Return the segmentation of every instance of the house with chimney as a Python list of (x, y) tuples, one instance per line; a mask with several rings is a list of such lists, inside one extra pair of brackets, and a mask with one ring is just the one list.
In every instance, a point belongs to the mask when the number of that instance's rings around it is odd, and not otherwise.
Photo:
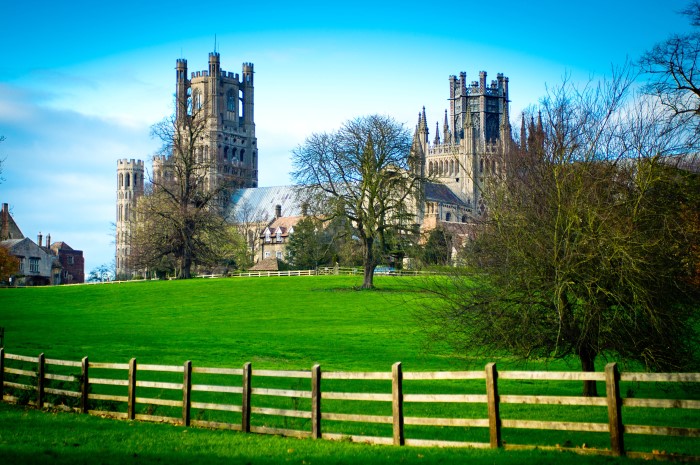
[(254, 264), (251, 270), (259, 270), (270, 271), (278, 269), (278, 262), (285, 259), (286, 244), (296, 225), (303, 217), (303, 213), (295, 188), (290, 186), (264, 187), (240, 189), (234, 194), (231, 210), (228, 220), (239, 227), (242, 233), (247, 239), (248, 245)]
[(73, 249), (64, 242), (51, 243), (51, 236), (47, 234), (45, 244), (43, 235), (39, 232), (36, 243), (24, 235), (10, 213), (8, 204), (3, 202), (0, 217), (0, 247), (6, 248), (10, 254), (18, 258), (19, 262), (19, 271), (12, 284), (29, 286), (80, 283), (84, 282), (84, 260), (82, 251)]
[(286, 245), (294, 231), (294, 227), (304, 217), (300, 215), (290, 216), (282, 216), (281, 207), (277, 206), (275, 212), (275, 218), (263, 231), (259, 238), (260, 248), (260, 259), (275, 258), (279, 260), (284, 260), (286, 253)]

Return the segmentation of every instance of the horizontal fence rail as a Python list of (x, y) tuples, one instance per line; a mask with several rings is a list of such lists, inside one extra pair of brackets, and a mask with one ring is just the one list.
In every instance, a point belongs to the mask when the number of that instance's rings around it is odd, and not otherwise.
[[(542, 447), (534, 444), (503, 444), (502, 430), (572, 431), (604, 434), (609, 437), (610, 448), (587, 449), (585, 453), (642, 456), (646, 453), (626, 450), (624, 438), (629, 435), (655, 435), (700, 438), (700, 428), (624, 424), (621, 408), (687, 409), (700, 410), (700, 400), (621, 398), (620, 382), (700, 383), (700, 373), (620, 373), (615, 363), (608, 364), (603, 372), (498, 371), (492, 362), (480, 371), (428, 372), (403, 372), (401, 362), (394, 364), (390, 372), (323, 372), (318, 364), (310, 370), (256, 370), (248, 362), (241, 368), (195, 367), (189, 360), (180, 366), (140, 364), (133, 358), (127, 363), (92, 362), (86, 357), (77, 362), (11, 354), (0, 348), (0, 399), (9, 402), (26, 402), (39, 408), (55, 406), (46, 397), (77, 399), (79, 412), (130, 420), (156, 421), (184, 425), (299, 437), (352, 440), (376, 444), (449, 447), (505, 448)], [(607, 422), (561, 421), (504, 418), (500, 406), (511, 404), (598, 407), (607, 412)], [(605, 384), (605, 397), (505, 394), (499, 383), (512, 380), (531, 383), (549, 381), (597, 381)], [(475, 418), (440, 418), (403, 413), (407, 404), (483, 404), (485, 415)], [(405, 425), (413, 427), (454, 428), (479, 428), (488, 433), (488, 442), (460, 441), (406, 437)], [(357, 434), (353, 429), (343, 430), (346, 424), (388, 425), (392, 436)], [(193, 411), (236, 415), (237, 421), (192, 418)], [(416, 391), (438, 381), (450, 383), (452, 392), (422, 393)], [(371, 404), (384, 410), (356, 413), (346, 407), (355, 403)], [(480, 392), (454, 392), (462, 381), (473, 383)], [(264, 423), (268, 417), (281, 417), (286, 427)], [(156, 408), (166, 408), (168, 414), (155, 415)], [(353, 383), (361, 383), (361, 392), (352, 389)]]

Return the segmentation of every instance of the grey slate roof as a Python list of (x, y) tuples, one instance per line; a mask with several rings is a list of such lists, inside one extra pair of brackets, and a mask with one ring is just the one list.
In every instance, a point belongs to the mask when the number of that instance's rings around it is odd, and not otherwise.
[(466, 207), (470, 207), (444, 184), (434, 183), (425, 183), (425, 200), (444, 204), (448, 204)]
[(229, 220), (235, 222), (241, 221), (240, 215), (245, 214), (250, 219), (257, 221), (272, 220), (275, 216), (275, 209), (277, 205), (281, 205), (281, 210), (282, 216), (297, 216), (301, 215), (301, 209), (297, 197), (296, 188), (293, 186), (275, 186), (271, 187), (246, 188), (237, 190), (232, 196), (232, 205), (229, 215)]

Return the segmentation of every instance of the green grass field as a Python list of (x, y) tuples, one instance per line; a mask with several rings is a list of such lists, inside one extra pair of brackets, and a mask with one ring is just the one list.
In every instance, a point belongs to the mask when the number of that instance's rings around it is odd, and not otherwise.
[[(393, 363), (401, 361), (405, 371), (482, 370), (487, 360), (458, 357), (443, 347), (427, 344), (412, 322), (412, 313), (428, 296), (418, 290), (418, 278), (376, 277), (377, 291), (357, 291), (361, 277), (316, 277), (207, 279), (184, 281), (159, 281), (88, 286), (0, 289), (0, 326), (5, 327), (5, 346), (8, 353), (35, 356), (43, 352), (47, 358), (73, 360), (88, 356), (92, 362), (124, 363), (134, 356), (140, 364), (180, 365), (187, 359), (197, 366), (240, 368), (245, 362), (252, 362), (254, 369), (307, 370), (317, 363), (326, 371), (390, 371)], [(47, 452), (58, 463), (80, 463), (89, 459), (89, 447), (76, 450), (61, 444), (85, 442), (104, 449), (105, 463), (132, 463), (132, 457), (118, 445), (89, 434), (93, 427), (106, 429), (106, 435), (127, 436), (138, 430), (138, 437), (125, 440), (143, 463), (214, 463), (232, 460), (237, 463), (455, 463), (467, 458), (480, 463), (508, 460), (518, 463), (541, 463), (558, 456), (534, 452), (459, 450), (423, 450), (273, 438), (229, 432), (188, 429), (189, 438), (199, 436), (196, 448), (208, 447), (201, 462), (193, 462), (178, 444), (184, 429), (163, 425), (145, 425), (67, 415), (39, 415), (12, 406), (0, 409), (0, 423), (33, 424), (14, 433), (0, 426), (0, 464), (5, 451), (26, 458)], [(502, 411), (510, 418), (607, 422), (605, 408), (502, 405)], [(546, 439), (538, 430), (504, 430), (504, 440), (520, 444), (610, 446), (606, 434), (547, 432)], [(634, 436), (628, 442), (636, 450), (665, 450), (700, 455), (698, 439)], [(484, 418), (484, 405), (462, 406), (436, 404), (407, 406), (407, 415)], [(501, 388), (512, 394), (579, 395), (580, 383), (510, 383)], [(488, 441), (488, 432), (483, 428), (439, 428), (438, 439)], [(499, 360), (499, 369), (577, 370), (576, 363), (528, 364)], [(628, 386), (637, 396), (694, 398), (685, 393), (661, 391), (657, 386)], [(700, 420), (693, 411), (675, 411), (667, 413), (678, 427), (700, 427)], [(374, 404), (348, 407), (339, 402), (338, 409), (353, 413), (387, 415), (387, 406)], [(433, 383), (415, 387), (406, 386), (406, 393), (419, 388), (429, 392), (451, 392), (455, 383)], [(657, 424), (658, 410), (636, 409), (636, 424)], [(369, 430), (355, 424), (356, 434), (387, 434), (386, 424)], [(236, 451), (260, 448), (265, 452), (245, 456), (229, 451), (228, 441), (236, 442)], [(575, 456), (580, 463), (606, 463), (604, 457)], [(391, 388), (369, 383), (357, 389), (382, 392)], [(465, 383), (460, 389), (484, 393), (480, 383)], [(53, 421), (61, 422), (60, 432), (37, 435), (36, 431), (53, 430)], [(407, 428), (407, 433), (422, 437), (424, 427)], [(307, 406), (272, 403), (271, 408), (303, 408)], [(306, 428), (304, 424), (272, 424), (276, 426)], [(74, 428), (81, 439), (66, 438)], [(152, 435), (152, 439), (139, 440), (144, 435)], [(301, 452), (287, 454), (288, 448)]]

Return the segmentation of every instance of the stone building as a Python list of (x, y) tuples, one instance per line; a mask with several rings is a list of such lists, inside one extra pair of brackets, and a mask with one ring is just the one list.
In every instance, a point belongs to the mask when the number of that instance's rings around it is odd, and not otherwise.
[(293, 232), (293, 228), (303, 216), (302, 211), (295, 188), (290, 186), (263, 187), (240, 189), (233, 194), (228, 221), (233, 224), (237, 225), (241, 233), (246, 237), (252, 262), (258, 263), (267, 258), (285, 259), (286, 241)]
[[(185, 59), (176, 59), (176, 100), (186, 104), (176, 106), (175, 124), (186, 124), (194, 114), (204, 119), (204, 128), (194, 147), (197, 156), (207, 168), (205, 189), (216, 190), (223, 182), (235, 188), (253, 188), (258, 186), (258, 152), (254, 118), (254, 67), (252, 63), (243, 63), (241, 74), (221, 70), (219, 52), (209, 53), (208, 70), (193, 71), (188, 75), (188, 65)], [(117, 277), (131, 278), (136, 271), (131, 261), (131, 230), (134, 220), (133, 213), (138, 200), (144, 193), (144, 164), (142, 160), (118, 160), (117, 173), (118, 180), (117, 197), (116, 266)], [(152, 172), (154, 181), (174, 176), (170, 157), (156, 156), (153, 160)], [(221, 205), (228, 203), (229, 198), (220, 198)]]
[[(83, 252), (80, 250), (75, 250), (62, 240), (49, 245), (52, 255), (58, 258), (60, 266), (60, 280), (61, 284), (76, 284), (85, 282), (84, 261)], [(47, 245), (51, 242), (49, 238)]]
[(64, 242), (51, 243), (51, 234), (47, 235), (45, 243), (43, 235), (38, 233), (36, 242), (24, 236), (9, 211), (8, 203), (3, 203), (0, 218), (0, 246), (4, 247), (19, 260), (19, 272), (14, 284), (27, 285), (68, 284), (84, 282), (84, 260), (82, 251), (73, 249)]
[(117, 165), (117, 200), (116, 223), (116, 272), (118, 278), (131, 278), (134, 272), (130, 259), (131, 255), (131, 229), (134, 223), (134, 214), (137, 201), (144, 193), (144, 162), (140, 160), (119, 159)]
[[(293, 219), (302, 215), (292, 187), (258, 188), (258, 153), (254, 119), (254, 80), (253, 63), (243, 63), (241, 75), (221, 70), (219, 53), (209, 53), (209, 69), (188, 73), (187, 60), (176, 60), (176, 95), (178, 101), (188, 103), (178, 107), (176, 121), (186, 121), (196, 112), (206, 118), (206, 128), (195, 148), (201, 160), (210, 160), (206, 188), (214, 188), (222, 182), (230, 183), (236, 191), (225, 199), (229, 209), (228, 221), (241, 227), (249, 243), (252, 262), (284, 255), (284, 243), (293, 229)], [(425, 108), (419, 113), (412, 149), (419, 162), (413, 168), (432, 178), (434, 182), (424, 183), (422, 200), (415, 205), (416, 222), (424, 232), (448, 223), (465, 238), (469, 232), (468, 225), (486, 210), (481, 194), (491, 176), (498, 175), (503, 169), (503, 155), (512, 143), (509, 109), (508, 78), (499, 73), (496, 79), (487, 84), (487, 73), (482, 71), (477, 81), (467, 82), (466, 73), (449, 77), (449, 106), (446, 110), (442, 130), (436, 122), (435, 134), (431, 141)], [(120, 160), (118, 167), (117, 246), (117, 272), (119, 276), (129, 277), (134, 271), (129, 261), (130, 249), (129, 234), (132, 211), (139, 196), (143, 195), (143, 162)], [(155, 157), (153, 163), (153, 177), (170, 176), (167, 157)], [(278, 205), (284, 214), (271, 214)], [(266, 243), (266, 232), (270, 233), (270, 240)], [(276, 242), (278, 232), (281, 240)]]
[(424, 202), (417, 206), (417, 222), (426, 230), (442, 222), (469, 223), (471, 216), (483, 213), (485, 208), (481, 194), (487, 183), (489, 176), (498, 175), (503, 169), (503, 153), (513, 144), (509, 119), (509, 107), (508, 78), (499, 73), (488, 85), (486, 72), (480, 71), (478, 81), (467, 82), (466, 73), (449, 77), (449, 110), (446, 109), (442, 130), (436, 122), (435, 135), (431, 143), (425, 108), (419, 114), (418, 121), (414, 134), (413, 151), (420, 161), (416, 168), (436, 181), (424, 186)]
[[(192, 117), (203, 118), (205, 122), (200, 140), (195, 143), (194, 149), (199, 160), (203, 161), (209, 171), (206, 182), (207, 188), (214, 189), (224, 183), (235, 188), (258, 187), (258, 153), (254, 119), (254, 67), (252, 63), (243, 63), (241, 74), (221, 70), (219, 52), (211, 52), (209, 56), (208, 70), (192, 72), (188, 79), (187, 59), (177, 59), (176, 66), (176, 120), (178, 125), (189, 124)], [(159, 156), (154, 158), (153, 167), (154, 178), (158, 178), (168, 172), (168, 157)]]
[(0, 246), (5, 247), (14, 256), (18, 258), (19, 262), (19, 279), (13, 284), (30, 285), (28, 286), (37, 285), (60, 284), (60, 264), (54, 262), (55, 257), (42, 247), (27, 237), (19, 239), (10, 239), (0, 242)]

